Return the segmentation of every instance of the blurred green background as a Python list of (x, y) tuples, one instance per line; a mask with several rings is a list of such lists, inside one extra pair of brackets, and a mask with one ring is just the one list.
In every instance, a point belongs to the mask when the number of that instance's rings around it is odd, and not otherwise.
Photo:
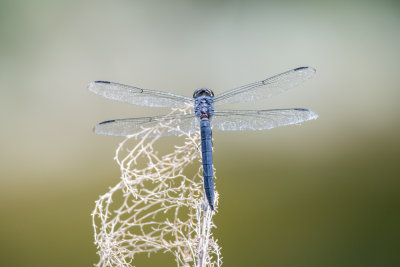
[[(108, 100), (90, 93), (85, 87), (92, 80), (107, 80), (190, 96), (197, 87), (209, 87), (216, 93), (265, 78), (292, 68), (307, 65), (317, 68), (317, 76), (302, 85), (275, 98), (236, 106), (243, 109), (305, 107), (319, 113), (319, 120), (262, 132), (220, 132), (214, 134), (217, 189), (221, 195), (215, 233), (221, 246), (225, 266), (400, 266), (400, 166), (400, 106), (399, 53), (400, 41), (400, 5), (395, 1), (152, 1), (3, 1), (0, 8), (0, 110), (2, 115), (0, 159), (0, 266), (89, 266), (97, 262), (90, 216), (95, 200), (119, 180), (119, 169), (113, 160), (115, 148), (121, 139), (94, 135), (91, 130), (95, 123), (107, 119), (162, 114), (168, 110), (137, 107)], [(171, 255), (158, 254), (153, 257), (138, 256), (136, 266), (176, 266)]]

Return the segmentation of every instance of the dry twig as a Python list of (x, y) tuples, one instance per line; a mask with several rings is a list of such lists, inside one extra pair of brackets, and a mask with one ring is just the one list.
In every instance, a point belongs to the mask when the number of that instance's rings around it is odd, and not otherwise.
[[(160, 156), (156, 148), (159, 144), (159, 139), (166, 131), (179, 130), (170, 128), (171, 121), (161, 121), (157, 126), (140, 131), (122, 141), (117, 149), (115, 158), (121, 170), (121, 181), (98, 199), (92, 214), (95, 240), (100, 258), (96, 266), (133, 266), (136, 253), (151, 253), (160, 251), (173, 253), (178, 266), (222, 266), (222, 260), (219, 247), (212, 234), (214, 212), (211, 211), (204, 196), (202, 172), (199, 134), (191, 135), (181, 131), (184, 140), (181, 146), (176, 145), (171, 153)], [(189, 167), (194, 164), (201, 166), (189, 175)], [(172, 113), (185, 113), (188, 109), (176, 109)], [(151, 135), (157, 137), (150, 139), (141, 137)], [(216, 191), (216, 207), (218, 202), (218, 195)]]

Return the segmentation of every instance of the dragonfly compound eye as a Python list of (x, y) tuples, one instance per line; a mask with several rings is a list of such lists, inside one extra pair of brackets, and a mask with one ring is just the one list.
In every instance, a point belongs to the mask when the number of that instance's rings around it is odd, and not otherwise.
[(194, 92), (193, 97), (194, 98), (200, 97), (201, 96), (205, 96), (214, 97), (214, 94), (212, 90), (205, 88), (202, 88), (198, 89)]

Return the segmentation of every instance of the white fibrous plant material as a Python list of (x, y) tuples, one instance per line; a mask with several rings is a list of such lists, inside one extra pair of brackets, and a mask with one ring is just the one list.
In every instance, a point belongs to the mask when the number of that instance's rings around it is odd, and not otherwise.
[[(222, 266), (222, 259), (219, 247), (212, 233), (214, 227), (213, 218), (215, 212), (210, 209), (204, 195), (201, 159), (200, 137), (198, 133), (192, 135), (182, 131), (181, 138), (169, 138), (178, 144), (171, 147), (173, 151), (160, 156), (157, 147), (171, 142), (167, 140), (158, 140), (165, 132), (181, 130), (175, 128), (171, 129), (171, 125), (177, 125), (176, 121), (161, 121), (152, 127), (146, 128), (126, 138), (117, 149), (115, 158), (121, 170), (121, 181), (95, 202), (95, 208), (92, 214), (94, 231), (94, 237), (100, 259), (96, 266), (135, 266), (135, 256), (140, 253), (151, 254), (155, 252), (168, 252), (174, 255), (177, 266)], [(170, 114), (187, 113), (187, 109), (180, 110), (176, 109)], [(148, 134), (156, 137), (151, 139), (140, 138)], [(216, 208), (218, 201), (218, 193), (216, 191), (215, 204)]]

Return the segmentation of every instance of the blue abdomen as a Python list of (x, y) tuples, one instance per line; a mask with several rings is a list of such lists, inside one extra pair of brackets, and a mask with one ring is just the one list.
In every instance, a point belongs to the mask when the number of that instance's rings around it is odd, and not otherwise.
[(214, 193), (213, 172), (212, 149), (212, 135), (211, 130), (210, 123), (208, 118), (202, 118), (200, 123), (201, 133), (202, 160), (203, 166), (204, 187), (206, 196), (209, 204), (212, 210), (214, 209)]

